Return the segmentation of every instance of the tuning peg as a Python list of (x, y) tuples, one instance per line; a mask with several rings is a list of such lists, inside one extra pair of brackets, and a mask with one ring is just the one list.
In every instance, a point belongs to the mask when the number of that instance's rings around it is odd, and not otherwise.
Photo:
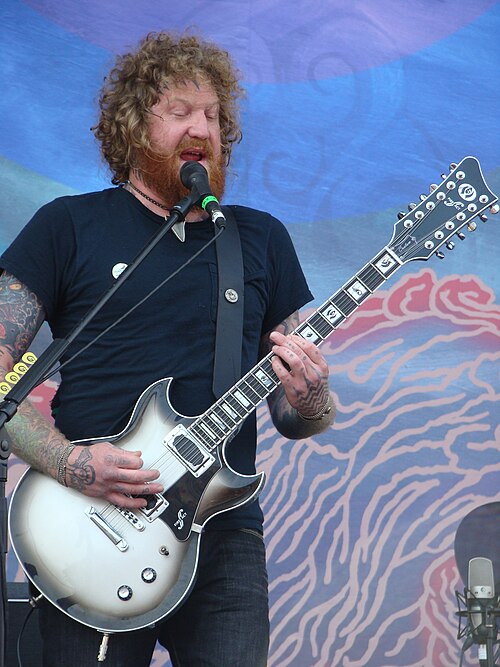
[(469, 230), (470, 231), (472, 232), (476, 230), (477, 226), (478, 225), (474, 222), (476, 221), (471, 220), (468, 224), (467, 226)]
[(444, 259), (445, 257), (444, 253), (440, 251), (436, 251), (435, 254), (439, 259)]
[(402, 211), (399, 211), (397, 214), (398, 219), (400, 220), (405, 217), (406, 214)]
[(421, 201), (425, 201), (425, 200), (427, 197), (427, 195), (423, 194), (422, 193), (419, 197), (419, 198)]
[(430, 192), (431, 192), (435, 191), (438, 187), (438, 185), (436, 184), (431, 184), (430, 187)]
[(454, 170), (458, 166), (457, 163), (451, 163), (450, 166), (450, 172)]
[(413, 202), (410, 202), (408, 205), (408, 210), (411, 211), (418, 206), (417, 205), (417, 204)]
[(466, 236), (463, 232), (459, 231), (456, 234), (456, 235), (461, 241), (465, 240)]
[(455, 245), (452, 241), (448, 241), (446, 244), (447, 249), (452, 250), (454, 249)]
[(440, 175), (443, 180), (447, 178), (448, 175), (445, 173), (441, 173), (441, 175)]
[(497, 203), (489, 207), (489, 209), (490, 213), (495, 214), (499, 213), (500, 207)]
[(484, 214), (480, 214), (479, 217), (482, 222), (486, 222), (488, 219), (488, 217)]

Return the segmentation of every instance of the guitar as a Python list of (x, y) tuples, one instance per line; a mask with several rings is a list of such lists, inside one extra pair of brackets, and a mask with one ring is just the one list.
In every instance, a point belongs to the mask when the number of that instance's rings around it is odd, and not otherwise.
[[(172, 614), (190, 593), (196, 577), (201, 535), (205, 524), (214, 516), (254, 500), (264, 485), (264, 474), (239, 475), (226, 464), (224, 453), (225, 445), (248, 415), (280, 384), (271, 366), (271, 352), (201, 416), (189, 419), (173, 411), (168, 396), (172, 378), (159, 379), (142, 393), (124, 430), (116, 435), (76, 442), (84, 445), (106, 440), (127, 450), (141, 449), (145, 467), (160, 469), (164, 493), (149, 496), (147, 508), (130, 511), (59, 485), (54, 479), (29, 468), (13, 491), (9, 515), (10, 539), (26, 575), (49, 601), (73, 619), (105, 633), (129, 631), (148, 626)], [(416, 205), (410, 204), (408, 214), (399, 214), (390, 243), (298, 327), (294, 333), (319, 345), (404, 264), (414, 260), (427, 260), (445, 244), (451, 249), (453, 236), (464, 238), (461, 228), (475, 229), (475, 216), (485, 217), (482, 212), (488, 207), (494, 213), (498, 211), (497, 198), (486, 184), (477, 158), (467, 157), (459, 165), (453, 165), (448, 176)]]

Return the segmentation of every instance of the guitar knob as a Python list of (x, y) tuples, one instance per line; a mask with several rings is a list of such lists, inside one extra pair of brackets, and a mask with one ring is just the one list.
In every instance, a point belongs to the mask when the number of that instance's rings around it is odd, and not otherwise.
[(461, 241), (465, 240), (466, 236), (463, 232), (460, 231), (456, 233), (456, 235)]
[(149, 567), (147, 568), (146, 568), (142, 571), (141, 576), (142, 580), (146, 583), (152, 583), (156, 580), (157, 576), (156, 572), (153, 568)]
[(444, 253), (440, 251), (436, 251), (435, 255), (440, 259), (444, 259), (445, 257)]
[(118, 598), (122, 601), (126, 601), (130, 600), (133, 594), (133, 592), (131, 588), (127, 585), (123, 585), (118, 588), (117, 593)]
[(446, 246), (449, 250), (453, 250), (455, 246), (455, 245), (452, 241), (448, 241), (446, 244)]
[(405, 217), (406, 214), (402, 211), (399, 211), (397, 215), (398, 219), (400, 220)]
[(477, 226), (477, 225), (473, 220), (469, 222), (467, 226), (469, 231), (472, 232), (476, 230)]

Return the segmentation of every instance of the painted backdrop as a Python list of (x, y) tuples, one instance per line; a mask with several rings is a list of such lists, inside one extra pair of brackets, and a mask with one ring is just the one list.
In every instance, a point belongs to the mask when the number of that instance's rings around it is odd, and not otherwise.
[[(194, 28), (230, 49), (243, 75), (248, 96), (243, 109), (244, 142), (236, 149), (226, 201), (264, 208), (287, 223), (319, 306), (389, 242), (397, 214), (448, 171), (448, 163), (475, 154), (491, 189), (500, 193), (498, 95), (500, 4), (489, 0), (325, 0), (199, 0), (192, 2), (117, 0), (4, 0), (0, 7), (1, 80), (0, 195), (0, 249), (4, 248), (41, 204), (57, 196), (107, 187), (110, 182), (89, 129), (95, 120), (97, 92), (115, 54), (134, 44), (149, 30)], [(498, 222), (493, 217), (440, 259), (406, 265), (323, 344), (338, 405), (336, 428), (308, 441), (289, 442), (275, 434), (265, 408), (259, 408), (259, 466), (269, 477), (263, 494), (270, 579), (272, 634), (269, 667), (451, 667), (459, 664), (460, 643), (456, 638), (455, 589), (464, 589), (454, 556), (454, 538), (462, 519), (481, 506), (493, 507), (500, 498), (499, 445), (499, 323)], [(498, 515), (491, 514), (484, 539), (498, 540)], [(44, 412), (53, 387), (49, 382), (34, 395)], [(8, 488), (12, 488), (25, 466), (11, 459)], [(8, 561), (9, 580), (23, 578), (12, 553)], [(169, 664), (165, 653), (156, 652), (155, 667)], [(473, 648), (464, 664), (478, 664)]]

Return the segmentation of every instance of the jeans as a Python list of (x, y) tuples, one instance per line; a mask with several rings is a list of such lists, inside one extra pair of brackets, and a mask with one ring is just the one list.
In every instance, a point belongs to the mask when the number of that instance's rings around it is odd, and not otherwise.
[(201, 538), (200, 562), (196, 584), (186, 601), (174, 615), (157, 624), (156, 628), (115, 634), (110, 636), (107, 656), (104, 663), (98, 663), (97, 656), (102, 636), (94, 630), (69, 618), (50, 603), (44, 600), (39, 610), (41, 635), (43, 643), (43, 667), (95, 667), (102, 664), (106, 667), (149, 667), (157, 639), (167, 649), (174, 667), (266, 667), (269, 640), (268, 593), (264, 541), (255, 531), (241, 529), (228, 531), (207, 531)]

